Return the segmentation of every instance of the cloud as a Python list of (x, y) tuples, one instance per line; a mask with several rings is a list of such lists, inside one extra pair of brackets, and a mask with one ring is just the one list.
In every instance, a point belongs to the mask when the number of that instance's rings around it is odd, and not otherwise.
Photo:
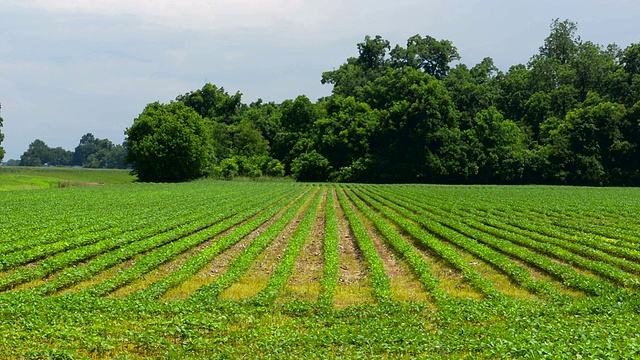
[(321, 20), (325, 14), (333, 12), (333, 9), (346, 7), (336, 0), (322, 1), (284, 0), (192, 0), (186, 1), (164, 0), (105, 0), (97, 1), (75, 0), (28, 0), (24, 1), (12, 1), (13, 5), (35, 9), (39, 9), (58, 14), (75, 14), (98, 15), (111, 17), (116, 16), (134, 16), (146, 24), (191, 30), (211, 30), (244, 28), (251, 29), (275, 26), (279, 22), (290, 20), (295, 21), (299, 20), (315, 22)]

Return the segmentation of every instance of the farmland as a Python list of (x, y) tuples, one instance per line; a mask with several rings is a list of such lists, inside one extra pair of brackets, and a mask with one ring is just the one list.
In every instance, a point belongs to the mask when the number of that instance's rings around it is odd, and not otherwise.
[(128, 183), (133, 182), (135, 178), (131, 174), (129, 170), (104, 169), (92, 169), (60, 167), (32, 167), (2, 166), (0, 169), (0, 191), (43, 189), (79, 186), (91, 186), (107, 184)]
[(460, 357), (598, 358), (639, 356), (640, 344), (637, 334), (640, 280), (640, 190), (629, 188), (584, 188), (541, 186), (358, 185), (198, 181), (179, 184), (125, 184), (0, 193), (0, 354), (4, 357), (46, 358), (239, 357), (365, 357), (369, 358)]

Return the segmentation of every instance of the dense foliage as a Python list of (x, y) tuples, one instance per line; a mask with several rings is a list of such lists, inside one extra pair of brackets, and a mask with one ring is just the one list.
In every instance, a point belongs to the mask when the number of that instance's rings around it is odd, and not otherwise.
[(157, 102), (148, 105), (135, 121), (132, 127), (126, 130), (128, 145), (127, 162), (133, 164), (134, 172), (141, 181), (151, 181), (172, 182), (193, 179), (202, 176), (204, 171), (211, 166), (211, 155), (208, 139), (210, 134), (202, 118), (196, 111), (180, 102), (176, 102), (166, 105)]
[(197, 181), (178, 184), (123, 184), (111, 186), (3, 192), (3, 212), (0, 222), (0, 352), (1, 358), (230, 358), (253, 357), (278, 358), (552, 358), (637, 358), (640, 354), (640, 339), (637, 334), (640, 282), (639, 190), (635, 188), (609, 188), (537, 186), (333, 185), (287, 183)]
[(241, 94), (230, 95), (210, 83), (201, 89), (178, 97), (177, 101), (194, 109), (212, 129), (209, 141), (214, 152), (213, 166), (202, 172), (221, 177), (288, 174), (301, 181), (464, 183), (619, 185), (640, 185), (640, 44), (632, 44), (623, 50), (614, 44), (605, 47), (579, 38), (574, 22), (553, 20), (550, 34), (527, 64), (514, 65), (506, 72), (500, 71), (489, 57), (472, 67), (454, 62), (462, 59), (451, 42), (417, 35), (408, 39), (406, 46), (394, 46), (380, 36), (366, 38), (357, 45), (358, 55), (337, 68), (322, 74), (322, 82), (333, 86), (333, 94), (314, 103), (303, 95), (279, 104), (258, 101), (247, 106), (241, 102)]
[(126, 152), (123, 145), (114, 145), (110, 140), (96, 138), (91, 132), (83, 135), (78, 145), (73, 152), (66, 150), (61, 147), (51, 148), (41, 140), (37, 139), (30, 144), (28, 149), (21, 156), (20, 161), (15, 165), (24, 166), (79, 166), (87, 168), (100, 168), (123, 169), (127, 167), (124, 160)]

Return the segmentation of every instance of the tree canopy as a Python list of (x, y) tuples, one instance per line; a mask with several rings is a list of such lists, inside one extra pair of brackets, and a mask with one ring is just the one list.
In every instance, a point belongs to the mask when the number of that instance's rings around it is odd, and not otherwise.
[[(5, 150), (0, 146), (0, 163), (1, 163), (3, 159), (5, 154)], [(3, 140), (4, 140), (4, 135), (0, 130), (0, 145), (1, 145)], [(0, 115), (0, 128), (2, 128), (3, 124), (3, 119)], [(0, 111), (1, 109), (1, 103), (0, 105)]]
[(210, 165), (211, 158), (213, 154), (208, 141), (210, 133), (202, 117), (193, 109), (180, 102), (174, 102), (165, 105), (157, 102), (148, 105), (135, 121), (132, 126), (126, 130), (128, 148), (127, 161), (133, 165), (133, 171), (138, 177), (140, 181), (165, 182), (174, 182), (194, 179), (205, 174)]
[(332, 94), (313, 102), (304, 95), (278, 103), (257, 101), (248, 105), (242, 103), (242, 93), (231, 95), (215, 85), (205, 84), (203, 88), (179, 96), (170, 105), (150, 104), (128, 131), (129, 159), (138, 173), (147, 166), (155, 171), (154, 180), (177, 180), (205, 175), (229, 178), (234, 176), (289, 175), (301, 181), (465, 183), (612, 185), (640, 185), (640, 44), (632, 44), (623, 49), (614, 44), (604, 46), (581, 39), (574, 21), (554, 19), (550, 26), (550, 34), (526, 64), (514, 64), (505, 73), (497, 68), (490, 56), (475, 65), (464, 64), (455, 46), (449, 41), (418, 35), (410, 37), (404, 46), (392, 44), (380, 36), (367, 36), (356, 46), (357, 54), (335, 69), (322, 73), (321, 82), (332, 86)]
[(18, 165), (23, 166), (81, 166), (87, 168), (101, 168), (124, 169), (128, 167), (125, 161), (125, 155), (126, 151), (123, 145), (114, 145), (110, 140), (96, 138), (91, 132), (83, 135), (78, 146), (71, 152), (60, 147), (52, 148), (47, 145), (44, 141), (37, 139), (30, 144), (28, 149), (21, 156)]

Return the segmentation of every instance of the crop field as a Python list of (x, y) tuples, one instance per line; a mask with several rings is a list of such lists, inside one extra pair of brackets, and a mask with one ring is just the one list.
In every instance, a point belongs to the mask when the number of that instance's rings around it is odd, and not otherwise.
[(5, 358), (297, 358), (301, 357), (324, 358), (631, 358), (640, 356), (639, 322), (640, 258), (640, 189), (518, 186), (361, 185), (198, 181), (180, 184), (126, 184), (0, 193), (0, 357)]

